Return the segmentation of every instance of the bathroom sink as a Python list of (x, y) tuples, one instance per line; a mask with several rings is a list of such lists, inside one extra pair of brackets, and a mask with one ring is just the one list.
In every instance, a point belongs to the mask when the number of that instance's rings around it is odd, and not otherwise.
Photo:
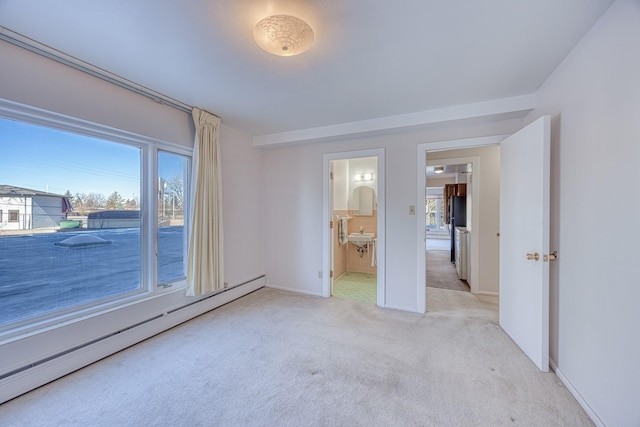
[(359, 247), (365, 246), (369, 243), (371, 243), (374, 239), (374, 233), (370, 233), (364, 232), (366, 233), (352, 233), (348, 235), (348, 241)]

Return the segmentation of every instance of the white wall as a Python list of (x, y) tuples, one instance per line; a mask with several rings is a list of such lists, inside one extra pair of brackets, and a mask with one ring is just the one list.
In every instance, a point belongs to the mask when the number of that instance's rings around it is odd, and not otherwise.
[(264, 274), (264, 224), (263, 220), (262, 151), (253, 147), (252, 138), (248, 135), (223, 124), (221, 124), (219, 136), (221, 147), (223, 195), (224, 249), (224, 280), (231, 286)]
[(483, 124), (450, 126), (445, 128), (433, 128), (419, 132), (331, 142), (321, 142), (298, 146), (266, 149), (264, 153), (264, 163), (265, 239), (267, 250), (265, 256), (268, 283), (278, 287), (321, 296), (322, 282), (317, 273), (322, 270), (322, 235), (325, 226), (322, 222), (322, 168), (323, 154), (384, 147), (386, 162), (386, 236), (387, 247), (386, 258), (386, 306), (413, 311), (418, 310), (417, 289), (416, 215), (409, 215), (408, 207), (416, 204), (417, 180), (416, 155), (417, 145), (421, 143), (511, 133), (523, 126), (521, 119)]
[(640, 426), (639, 386), (640, 382), (640, 289), (637, 271), (639, 233), (637, 226), (640, 203), (637, 172), (640, 159), (640, 2), (633, 0), (617, 0), (581, 41), (537, 93), (536, 108), (527, 119), (532, 121), (544, 114), (552, 114), (551, 165), (552, 169), (551, 248), (559, 250), (559, 260), (551, 265), (551, 357), (557, 366), (558, 372), (579, 394), (604, 424), (611, 426)]
[[(446, 183), (447, 184), (454, 184), (455, 182), (455, 178), (451, 177), (441, 178), (436, 178), (430, 177), (428, 178), (427, 179), (427, 186), (430, 187), (444, 187)], [(431, 155), (430, 158), (432, 157)]]
[[(479, 157), (480, 169), (473, 172), (472, 179), (480, 179), (480, 192), (478, 196), (473, 195), (473, 215), (478, 215), (479, 223), (479, 230), (470, 229), (470, 232), (478, 235), (478, 245), (480, 249), (478, 256), (478, 276), (477, 293), (492, 294), (499, 294), (499, 238), (496, 234), (500, 227), (499, 217), (500, 165), (500, 151), (499, 146), (484, 147), (434, 152), (429, 152), (427, 156), (429, 160), (460, 158)], [(467, 185), (467, 191), (471, 191), (471, 185)], [(431, 184), (431, 178), (427, 183)]]

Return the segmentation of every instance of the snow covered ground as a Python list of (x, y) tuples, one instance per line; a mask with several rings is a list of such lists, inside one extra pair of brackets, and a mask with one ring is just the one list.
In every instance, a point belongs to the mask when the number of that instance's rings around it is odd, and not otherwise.
[[(0, 237), (0, 325), (19, 320), (56, 311), (137, 290), (141, 288), (141, 242), (139, 229), (114, 229), (106, 230), (51, 233)], [(184, 277), (183, 268), (184, 243), (182, 225), (159, 228), (158, 245), (158, 283), (164, 283)], [(112, 242), (107, 245), (79, 247), (63, 247), (54, 244), (72, 236), (89, 233)]]

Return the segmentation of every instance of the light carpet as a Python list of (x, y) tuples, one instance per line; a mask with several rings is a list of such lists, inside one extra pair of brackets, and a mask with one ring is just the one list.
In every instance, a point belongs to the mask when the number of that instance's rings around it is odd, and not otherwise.
[(450, 251), (434, 250), (429, 250), (426, 255), (427, 273), (427, 287), (470, 292), (469, 286), (466, 282), (459, 279), (456, 271), (455, 264), (450, 263)]
[(315, 426), (591, 426), (591, 421), (554, 373), (540, 373), (497, 325), (497, 299), (441, 289), (427, 290), (429, 314), (423, 315), (393, 310), (336, 298), (326, 299), (265, 288), (0, 406), (0, 423), (4, 426)]

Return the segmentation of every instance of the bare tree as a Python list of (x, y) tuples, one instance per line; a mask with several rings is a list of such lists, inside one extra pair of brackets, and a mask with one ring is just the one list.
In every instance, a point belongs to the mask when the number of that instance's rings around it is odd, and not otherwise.
[(176, 173), (172, 176), (171, 180), (167, 181), (167, 186), (166, 197), (174, 203), (175, 208), (182, 211), (184, 200), (184, 183), (182, 175), (178, 173)]
[(85, 206), (87, 210), (97, 210), (104, 209), (106, 205), (105, 197), (101, 194), (97, 193), (89, 193), (86, 197)]

